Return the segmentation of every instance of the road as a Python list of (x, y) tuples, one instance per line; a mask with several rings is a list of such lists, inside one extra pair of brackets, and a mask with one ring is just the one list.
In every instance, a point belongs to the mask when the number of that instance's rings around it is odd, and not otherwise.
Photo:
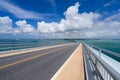
[(74, 51), (77, 47), (79, 45), (78, 43), (74, 43), (72, 44), (66, 45), (58, 47), (46, 49), (45, 50), (41, 50), (27, 53), (26, 54), (22, 54), (11, 56), (0, 58), (0, 80), (50, 80), (53, 76), (64, 63)]

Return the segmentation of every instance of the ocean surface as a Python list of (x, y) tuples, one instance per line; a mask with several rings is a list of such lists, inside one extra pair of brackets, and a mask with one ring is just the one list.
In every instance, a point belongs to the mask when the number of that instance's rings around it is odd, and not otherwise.
[(38, 47), (49, 46), (54, 45), (67, 43), (74, 42), (81, 42), (84, 43), (82, 42), (89, 44), (94, 45), (98, 47), (102, 48), (115, 52), (120, 53), (120, 40), (53, 40), (55, 39), (51, 40), (46, 40), (32, 39), (26, 39), (18, 40), (4, 39), (5, 40), (0, 40), (0, 52), (3, 51), (13, 50), (20, 49), (29, 48)]
[(79, 42), (84, 42), (91, 45), (97, 46), (97, 47), (106, 49), (120, 54), (120, 40), (76, 40)]
[[(51, 40), (46, 40), (32, 39), (26, 39), (18, 40), (4, 39), (5, 40), (0, 40), (0, 52), (7, 51), (16, 50), (30, 48), (39, 47), (48, 46), (62, 44), (74, 42), (78, 42), (85, 43), (96, 46), (97, 47), (109, 50), (117, 53), (120, 54), (120, 40), (53, 40), (55, 39)], [(115, 58), (115, 59), (120, 61), (120, 59)], [(107, 55), (109, 56), (114, 58), (113, 56)]]
[[(78, 42), (82, 42), (86, 43), (90, 45), (96, 46), (96, 47), (105, 49), (116, 53), (112, 53), (115, 54), (120, 54), (120, 40), (77, 40)], [(103, 51), (101, 52), (108, 56), (120, 62), (120, 58), (109, 53), (105, 51)], [(97, 48), (97, 50), (98, 50), (98, 49)]]
[(70, 43), (72, 41), (66, 40), (46, 40), (32, 39), (27, 39), (17, 40), (7, 39), (3, 39), (5, 40), (0, 40), (0, 52), (14, 50), (22, 49), (29, 48), (39, 47), (48, 46), (62, 44), (66, 43)]

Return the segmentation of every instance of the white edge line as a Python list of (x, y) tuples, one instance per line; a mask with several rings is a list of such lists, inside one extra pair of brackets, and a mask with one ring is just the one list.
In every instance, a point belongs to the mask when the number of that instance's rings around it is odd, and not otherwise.
[(52, 48), (61, 46), (73, 44), (71, 43), (67, 43), (63, 44), (54, 45), (46, 46), (38, 47), (28, 48), (15, 50), (4, 51), (0, 52), (0, 54), (2, 54), (14, 52), (18, 52), (22, 50), (23, 51), (28, 50), (35, 49), (39, 48), (38, 49), (42, 48), (40, 49)]
[(50, 80), (55, 80), (62, 70), (66, 65), (68, 62), (72, 57), (76, 51), (77, 51), (80, 44), (79, 44), (72, 54), (71, 55), (66, 61), (58, 70), (55, 74)]
[[(71, 45), (72, 43), (67, 43), (67, 44), (53, 45), (53, 46), (46, 46), (46, 47), (37, 47), (37, 48), (32, 48), (31, 49), (29, 48), (29, 49), (24, 49), (24, 50), (22, 49), (22, 50), (18, 50), (18, 51), (12, 51), (7, 53), (7, 52), (6, 53), (0, 53), (0, 59), (1, 57), (13, 56), (13, 55), (18, 55), (18, 54), (8, 54), (8, 53), (14, 53), (14, 52), (18, 52), (19, 54), (28, 53), (26, 51), (28, 51), (28, 52), (34, 52), (34, 51), (38, 51), (38, 50), (45, 50), (45, 49), (55, 48), (55, 47), (61, 47), (61, 46)], [(28, 50), (33, 50), (33, 51), (28, 51)], [(37, 49), (37, 50), (34, 50), (34, 49)], [(7, 55), (6, 54), (7, 54)]]

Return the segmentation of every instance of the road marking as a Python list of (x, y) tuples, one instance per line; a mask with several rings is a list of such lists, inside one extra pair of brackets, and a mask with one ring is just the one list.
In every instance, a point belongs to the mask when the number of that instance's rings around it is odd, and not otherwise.
[[(50, 51), (43, 54), (41, 54), (18, 61), (21, 61), (14, 62), (6, 65), (8, 65), (0, 66), (0, 69), (6, 68), (10, 66), (12, 66), (16, 64), (17, 64), (28, 61), (48, 54), (52, 54), (52, 53), (66, 48), (60, 48), (60, 49), (59, 48), (53, 51)], [(67, 48), (67, 47), (66, 47)]]
[(66, 65), (68, 62), (72, 57), (77, 50), (78, 50), (79, 46), (79, 44), (77, 47), (71, 55), (66, 61), (59, 69), (55, 74), (50, 80), (56, 80), (57, 77)]
[(43, 47), (33, 48), (25, 49), (12, 51), (8, 52), (10, 51), (3, 53), (5, 52), (1, 53), (0, 51), (1, 55), (0, 53), (0, 58), (3, 57), (11, 56), (15, 55), (24, 54), (30, 52), (34, 52), (35, 51), (48, 49), (57, 47), (69, 45), (74, 44), (72, 43), (68, 43), (59, 45), (49, 46)]

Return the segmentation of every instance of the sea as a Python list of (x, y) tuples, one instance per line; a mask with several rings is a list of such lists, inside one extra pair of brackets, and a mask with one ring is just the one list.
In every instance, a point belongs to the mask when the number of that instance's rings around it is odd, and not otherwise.
[(97, 47), (109, 50), (117, 53), (120, 54), (120, 40), (77, 40), (78, 42), (82, 42), (86, 43), (90, 45), (93, 45)]
[(120, 54), (120, 40), (80, 40), (66, 39), (47, 39), (49, 40), (41, 39), (0, 39), (0, 53), (7, 51), (10, 51), (24, 49), (31, 48), (40, 47), (49, 46), (62, 44), (69, 43), (73, 42), (86, 43), (90, 45), (93, 45), (100, 48), (106, 49), (110, 51), (115, 52), (118, 54)]
[[(100, 48), (102, 53), (120, 62), (120, 57), (116, 56), (117, 55), (115, 54), (120, 55), (120, 40), (78, 40), (76, 41), (81, 42), (91, 45), (89, 46), (95, 46), (95, 49), (97, 48), (97, 51), (99, 47)], [(103, 50), (101, 49), (105, 49), (105, 51)], [(107, 49), (107, 53), (106, 51)], [(111, 55), (111, 53), (112, 53), (112, 54)], [(114, 55), (113, 56), (113, 54), (114, 54)], [(93, 48), (94, 48), (94, 47), (93, 47)]]
[(66, 40), (56, 40), (52, 39), (51, 41), (51, 39), (49, 40), (35, 39), (0, 39), (0, 52), (15, 50), (23, 49), (30, 48), (40, 47), (49, 46), (62, 44), (69, 43), (72, 41)]
[(39, 47), (48, 46), (62, 44), (68, 43), (75, 42), (85, 43), (94, 45), (100, 48), (102, 48), (118, 53), (120, 53), (120, 40), (68, 40), (70, 39), (66, 40), (68, 39), (63, 40), (55, 39), (46, 40), (42, 39), (43, 40), (39, 39), (0, 39), (0, 52), (2, 51), (6, 51), (19, 49), (30, 48)]

